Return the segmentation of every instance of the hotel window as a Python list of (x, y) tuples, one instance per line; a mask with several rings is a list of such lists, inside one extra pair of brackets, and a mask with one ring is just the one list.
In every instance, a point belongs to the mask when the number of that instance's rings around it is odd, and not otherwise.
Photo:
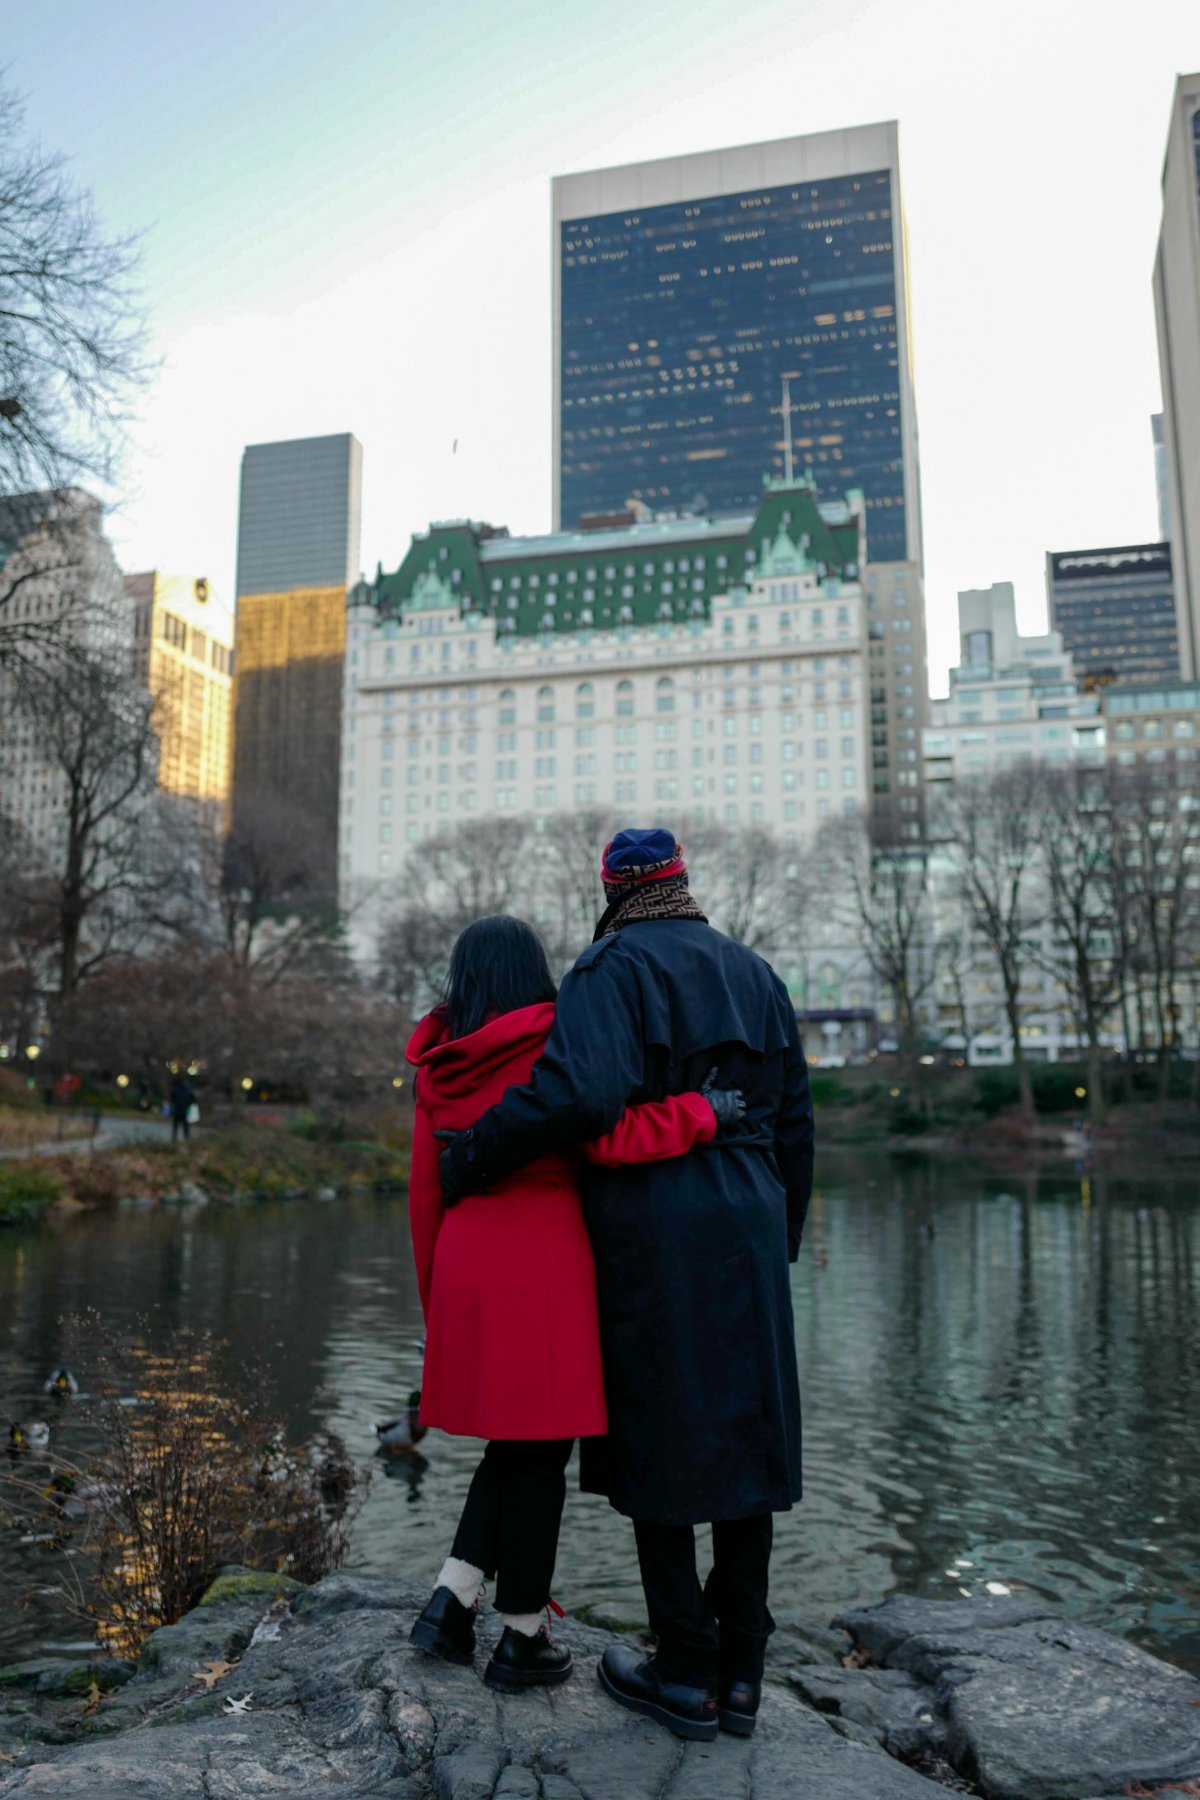
[(596, 757), (593, 753), (589, 755), (577, 755), (575, 759), (575, 774), (578, 776), (594, 774), (596, 770)]
[(724, 789), (727, 794), (735, 794), (738, 790), (738, 777), (734, 774), (724, 776)]
[(625, 679), (618, 682), (616, 690), (616, 713), (618, 717), (628, 717), (633, 715), (634, 709), (634, 687), (632, 681)]
[(499, 722), (501, 726), (516, 724), (516, 695), (514, 690), (506, 689), (499, 695)]
[(633, 804), (636, 799), (636, 782), (625, 781), (616, 783), (615, 790), (615, 797), (618, 804)]
[(542, 722), (553, 720), (555, 716), (555, 701), (554, 690), (550, 685), (540, 687), (537, 696), (537, 719)]
[(581, 719), (589, 719), (594, 717), (595, 713), (594, 687), (592, 683), (588, 682), (579, 685), (576, 690), (576, 718)]
[(843, 766), (841, 773), (842, 784), (844, 788), (853, 788), (855, 785), (855, 771), (852, 766)]
[(662, 676), (656, 684), (656, 710), (660, 713), (672, 713), (675, 708), (674, 683), (670, 676)]
[(795, 789), (798, 784), (797, 777), (797, 772), (794, 770), (786, 770), (783, 774), (783, 786), (785, 790)]
[(575, 784), (575, 798), (576, 804), (584, 804), (595, 803), (595, 782), (584, 782)]
[(841, 753), (843, 758), (848, 758), (853, 756), (854, 752), (854, 741), (852, 737), (843, 737), (841, 740)]
[(817, 771), (816, 778), (816, 785), (818, 789), (827, 789), (830, 784), (830, 778), (828, 769), (822, 769)]

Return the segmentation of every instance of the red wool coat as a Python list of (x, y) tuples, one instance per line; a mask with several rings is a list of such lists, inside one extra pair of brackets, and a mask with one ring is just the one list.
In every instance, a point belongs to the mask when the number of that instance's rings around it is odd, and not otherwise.
[[(455, 1435), (507, 1439), (556, 1439), (603, 1435), (607, 1428), (596, 1304), (594, 1263), (580, 1203), (577, 1160), (565, 1153), (541, 1156), (485, 1194), (468, 1198), (446, 1213), (441, 1204), (435, 1130), (467, 1128), (511, 1086), (526, 1082), (554, 1022), (554, 1004), (545, 1003), (498, 1017), (467, 1037), (449, 1039), (444, 1011), (435, 1009), (414, 1031), (406, 1055), (418, 1070), (410, 1192), (410, 1225), (427, 1331), (420, 1420)], [(716, 1134), (712, 1109), (696, 1092), (629, 1109), (608, 1135), (583, 1149), (588, 1159), (611, 1166), (676, 1158)]]

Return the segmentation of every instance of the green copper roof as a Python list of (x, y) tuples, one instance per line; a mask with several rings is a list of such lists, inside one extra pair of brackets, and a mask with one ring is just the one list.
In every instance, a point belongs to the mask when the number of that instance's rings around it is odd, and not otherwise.
[(380, 570), (369, 596), (383, 617), (398, 617), (408, 610), (442, 608), (492, 619), (502, 635), (651, 625), (708, 618), (713, 597), (745, 585), (757, 574), (815, 573), (836, 579), (858, 579), (858, 525), (853, 494), (845, 507), (819, 509), (814, 489), (805, 483), (768, 488), (755, 515), (678, 519), (599, 530), (520, 539), (470, 521), (438, 525), (415, 537), (400, 567), (390, 576)]

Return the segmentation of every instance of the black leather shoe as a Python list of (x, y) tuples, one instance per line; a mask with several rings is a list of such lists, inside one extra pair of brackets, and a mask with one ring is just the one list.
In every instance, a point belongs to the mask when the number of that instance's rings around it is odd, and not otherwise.
[(544, 1624), (533, 1638), (510, 1627), (505, 1628), (486, 1667), (484, 1679), (488, 1685), (509, 1690), (558, 1684), (567, 1680), (572, 1671), (573, 1659), (570, 1650), (554, 1643)]
[(745, 1680), (722, 1681), (719, 1690), (718, 1716), (721, 1729), (746, 1738), (754, 1732), (761, 1695), (761, 1682)]
[(475, 1610), (464, 1606), (449, 1588), (443, 1586), (436, 1589), (410, 1631), (410, 1642), (418, 1648), (456, 1664), (470, 1666), (473, 1662), (475, 1647)]
[(718, 1734), (718, 1701), (716, 1683), (687, 1684), (665, 1680), (657, 1669), (655, 1657), (640, 1658), (637, 1652), (623, 1645), (613, 1645), (605, 1651), (597, 1669), (599, 1680), (609, 1694), (624, 1707), (652, 1718), (680, 1738), (710, 1742)]

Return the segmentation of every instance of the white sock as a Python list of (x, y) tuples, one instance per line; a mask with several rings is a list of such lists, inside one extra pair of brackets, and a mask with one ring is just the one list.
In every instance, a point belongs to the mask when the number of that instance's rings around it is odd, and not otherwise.
[(543, 1613), (516, 1614), (501, 1613), (502, 1625), (532, 1639), (539, 1633), (543, 1620)]
[(481, 1569), (451, 1555), (445, 1561), (435, 1583), (435, 1587), (447, 1587), (465, 1608), (473, 1607), (483, 1590), (485, 1578)]

